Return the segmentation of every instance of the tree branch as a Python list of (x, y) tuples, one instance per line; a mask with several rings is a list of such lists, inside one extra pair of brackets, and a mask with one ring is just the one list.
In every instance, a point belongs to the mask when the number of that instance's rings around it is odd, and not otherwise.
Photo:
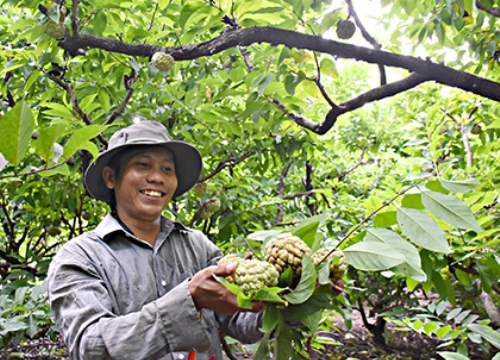
[(314, 51), (314, 56), (317, 72), (317, 76), (313, 79), (324, 98), (332, 108), (337, 107), (337, 106), (331, 99), (327, 93), (324, 87), (321, 83), (321, 71), (319, 62), (317, 54)]
[(93, 48), (135, 56), (151, 57), (156, 51), (163, 51), (173, 56), (176, 61), (189, 60), (205, 56), (210, 56), (236, 46), (248, 46), (255, 43), (268, 43), (272, 45), (284, 45), (291, 48), (310, 50), (328, 54), (340, 58), (348, 58), (375, 64), (401, 68), (423, 75), (428, 79), (444, 85), (458, 88), (500, 102), (500, 84), (474, 75), (423, 59), (352, 45), (298, 32), (270, 27), (249, 27), (241, 29), (232, 28), (223, 32), (220, 36), (203, 43), (168, 48), (159, 46), (143, 44), (128, 44), (119, 40), (84, 34), (77, 37), (69, 36), (58, 44), (73, 56), (78, 55), (78, 49)]
[[(284, 181), (288, 174), (288, 172), (291, 166), (291, 163), (288, 163), (282, 170), (280, 178), (277, 189), (278, 195), (283, 198), (284, 192), (284, 185), (285, 187)], [(284, 206), (282, 202), (281, 201), (278, 205), (278, 212), (274, 223), (272, 227), (274, 227), (283, 222), (284, 214)]]
[(338, 117), (343, 114), (354, 110), (363, 106), (367, 103), (378, 101), (407, 90), (416, 86), (423, 82), (428, 81), (429, 79), (418, 74), (413, 74), (403, 79), (371, 90), (370, 90), (350, 100), (335, 106), (328, 113), (324, 121), (319, 123), (316, 123), (300, 115), (294, 114), (288, 111), (278, 100), (272, 99), (270, 101), (286, 114), (292, 120), (299, 125), (308, 129), (318, 134), (324, 134), (333, 127)]
[(104, 124), (104, 125), (108, 125), (114, 122), (117, 117), (122, 114), (130, 100), (133, 94), (134, 90), (132, 86), (138, 77), (137, 73), (132, 69), (130, 76), (125, 75), (124, 78), (125, 87), (127, 91), (124, 99), (117, 109), (115, 110)]
[[(50, 78), (52, 80), (63, 89), (68, 93), (73, 108), (79, 115), (86, 125), (92, 125), (92, 122), (89, 117), (81, 108), (75, 95), (72, 87), (69, 83), (65, 82), (60, 78), (56, 76), (46, 72), (41, 68), (36, 67), (41, 71), (47, 74)], [(102, 135), (99, 135), (98, 138), (103, 145), (107, 146), (107, 142)]]
[(486, 6), (482, 4), (480, 0), (476, 0), (475, 3), (475, 4), (477, 8), (486, 12), (493, 16), (498, 17), (500, 17), (500, 8), (491, 8)]
[(255, 154), (255, 151), (252, 150), (245, 153), (245, 154), (238, 158), (231, 158), (221, 161), (213, 171), (208, 175), (204, 177), (200, 178), (198, 182), (203, 182), (213, 177), (220, 172), (226, 168), (230, 168), (235, 166), (237, 165), (249, 157)]
[(72, 32), (72, 36), (74, 37), (78, 37), (79, 35), (78, 25), (79, 7), (79, 0), (73, 0), (72, 3), (72, 15), (71, 20)]
[(154, 10), (152, 16), (150, 23), (149, 23), (147, 31), (150, 32), (154, 23), (155, 17), (159, 7), (159, 3), (157, 2)]
[[(368, 32), (362, 23), (356, 11), (355, 10), (351, 0), (346, 0), (348, 7), (349, 15), (350, 13), (353, 17), (357, 26), (360, 30), (365, 40), (372, 45), (374, 49), (379, 50), (382, 48), (381, 44), (376, 41)], [(387, 84), (387, 79), (385, 69), (383, 65), (380, 64), (378, 65), (381, 79), (381, 85)]]

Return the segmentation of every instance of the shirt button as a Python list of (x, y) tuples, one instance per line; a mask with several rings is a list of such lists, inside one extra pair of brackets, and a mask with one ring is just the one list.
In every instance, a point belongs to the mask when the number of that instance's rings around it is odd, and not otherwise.
[[(164, 288), (167, 284), (168, 283), (164, 280), (163, 281), (162, 279), (161, 284)], [(181, 360), (183, 358), (182, 356)]]
[(184, 360), (184, 355), (182, 354), (181, 354), (177, 357), (182, 360), (183, 358)]

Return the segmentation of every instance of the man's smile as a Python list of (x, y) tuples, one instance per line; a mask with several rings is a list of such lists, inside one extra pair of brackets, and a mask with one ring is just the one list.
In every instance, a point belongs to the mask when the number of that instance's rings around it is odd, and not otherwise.
[(165, 193), (159, 191), (153, 190), (139, 190), (140, 193), (145, 195), (157, 198), (161, 198), (161, 197), (165, 196)]

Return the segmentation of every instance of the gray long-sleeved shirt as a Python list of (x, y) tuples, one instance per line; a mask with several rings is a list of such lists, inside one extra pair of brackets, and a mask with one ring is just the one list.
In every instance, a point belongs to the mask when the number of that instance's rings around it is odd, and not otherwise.
[(59, 328), (69, 349), (72, 359), (134, 359), (187, 359), (189, 351), (197, 351), (196, 360), (206, 360), (215, 354), (215, 359), (222, 359), (218, 329), (247, 344), (258, 341), (262, 334), (258, 331), (261, 321), (261, 314), (237, 313), (228, 317), (204, 308), (202, 321), (189, 292), (187, 281), (197, 272), (216, 263), (223, 253), (199, 231), (191, 230), (171, 220), (162, 217), (161, 230), (154, 247), (125, 231), (116, 219), (108, 214), (95, 230), (84, 234), (66, 243), (59, 251), (51, 263), (48, 276), (49, 301)]

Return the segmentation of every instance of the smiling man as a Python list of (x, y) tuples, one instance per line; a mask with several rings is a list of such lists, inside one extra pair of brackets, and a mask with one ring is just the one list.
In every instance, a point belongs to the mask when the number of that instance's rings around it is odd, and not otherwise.
[(214, 275), (227, 276), (234, 272), (235, 264), (216, 265), (222, 254), (201, 232), (189, 229), (179, 223), (162, 216), (162, 212), (172, 198), (182, 195), (196, 183), (201, 172), (202, 163), (200, 154), (194, 147), (183, 142), (171, 140), (165, 127), (158, 122), (143, 121), (116, 132), (110, 139), (108, 148), (86, 171), (84, 179), (86, 187), (92, 196), (109, 204), (112, 210), (94, 230), (83, 234), (65, 244), (52, 261), (48, 277), (49, 300), (57, 324), (73, 359), (188, 359), (188, 354), (196, 351), (196, 360), (222, 359), (219, 336), (219, 331), (247, 343), (259, 341), (262, 303), (255, 303), (252, 312), (246, 312), (237, 305), (236, 296), (214, 279)]

